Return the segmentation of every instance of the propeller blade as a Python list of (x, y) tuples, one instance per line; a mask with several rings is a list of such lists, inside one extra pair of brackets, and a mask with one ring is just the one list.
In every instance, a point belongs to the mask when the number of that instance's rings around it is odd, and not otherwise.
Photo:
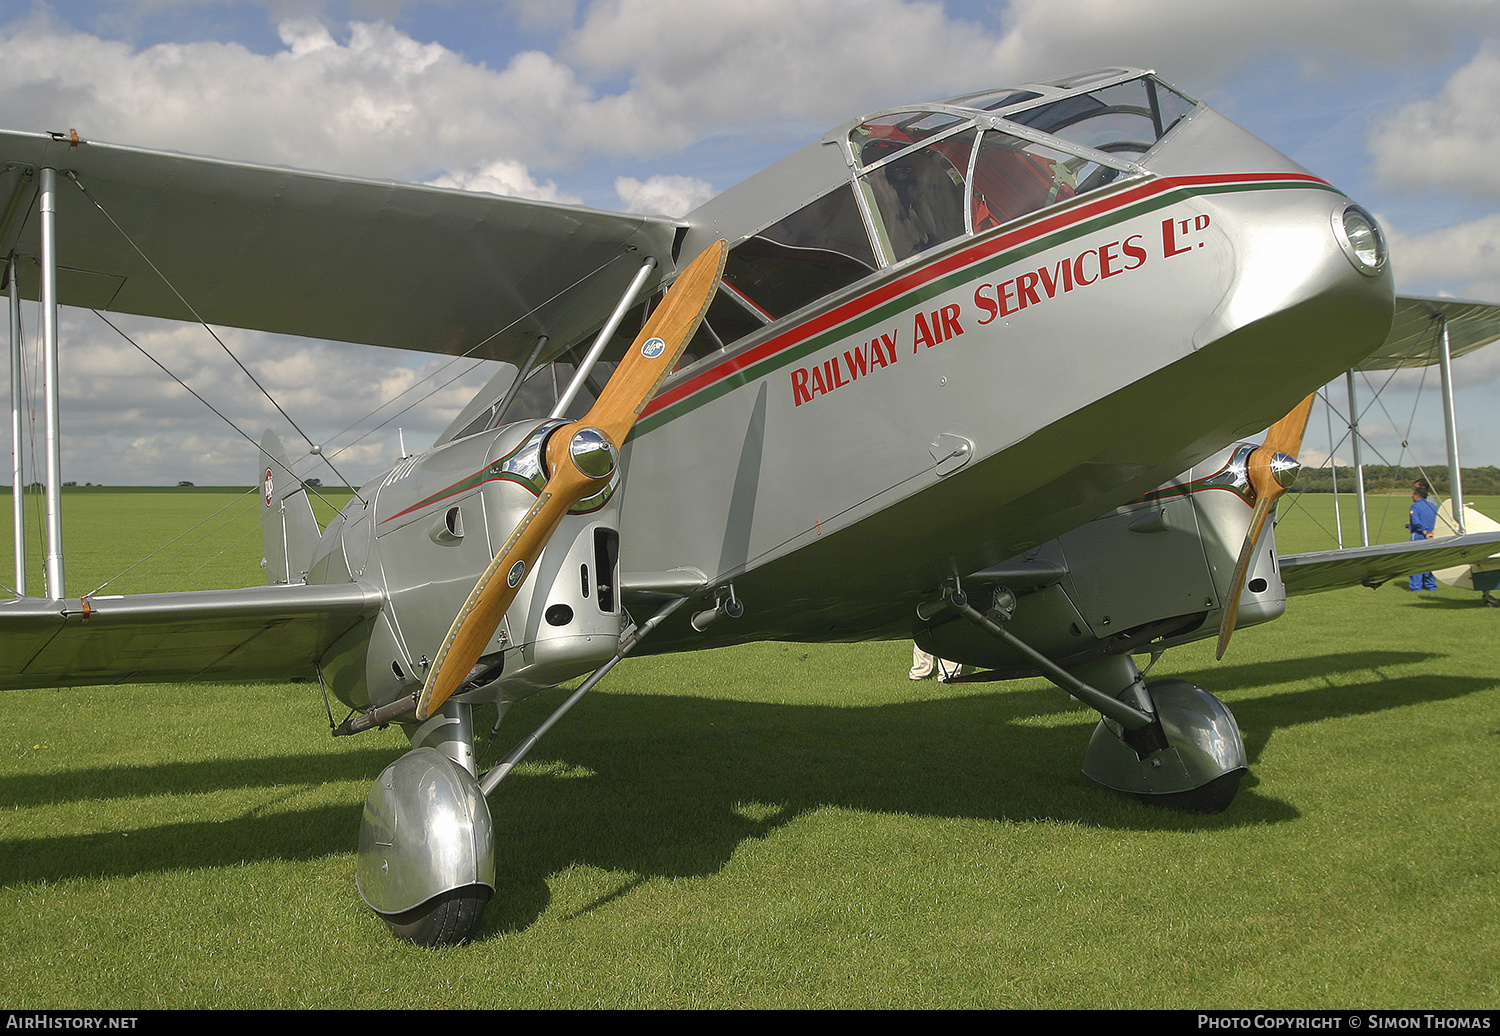
[(1251, 453), (1247, 460), (1247, 475), (1257, 498), (1251, 522), (1237, 560), (1223, 612), (1215, 659), (1222, 659), (1237, 622), (1240, 598), (1261, 532), (1276, 502), (1295, 479), (1298, 468), (1296, 460), (1316, 393), (1311, 393), (1269, 429), (1263, 444)]
[(547, 441), (546, 456), (549, 477), (540, 495), (483, 574), (459, 612), (426, 677), (417, 708), (417, 718), (424, 721), (462, 685), (490, 641), (523, 582), (568, 510), (584, 497), (602, 487), (614, 473), (620, 449), (639, 416), (673, 368), (704, 316), (721, 276), (728, 244), (721, 239), (708, 248), (681, 272), (619, 364), (592, 407), (581, 420), (556, 428)]

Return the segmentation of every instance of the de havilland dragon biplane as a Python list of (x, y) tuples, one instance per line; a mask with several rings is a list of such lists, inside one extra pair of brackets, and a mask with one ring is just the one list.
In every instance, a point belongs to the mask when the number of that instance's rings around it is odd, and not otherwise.
[[(1144, 682), (1131, 656), (1191, 638), (1276, 616), (1285, 597), (1265, 518), (1294, 469), (1309, 395), (1383, 344), (1394, 306), (1385, 242), (1373, 218), (1338, 190), (1150, 72), (1112, 69), (880, 112), (848, 123), (678, 220), (142, 151), (57, 134), (0, 133), (0, 250), (13, 257), (10, 283), (54, 313), (58, 303), (495, 360), (497, 374), (434, 444), (363, 487), (323, 530), (280, 443), (268, 432), (259, 467), (269, 586), (237, 590), (68, 598), (58, 541), (49, 538), (46, 596), (0, 602), (0, 687), (55, 687), (128, 681), (317, 679), (352, 710), (341, 733), (400, 723), (413, 747), (378, 777), (366, 801), (357, 876), (362, 897), (403, 939), (448, 944), (470, 936), (496, 883), (487, 796), (553, 722), (626, 654), (687, 651), (762, 639), (833, 641), (912, 637), (946, 656), (1006, 671), (1042, 672), (1103, 714), (1084, 768), (1106, 785), (1201, 810), (1227, 807), (1246, 762), (1230, 712), (1203, 689), (1180, 681)], [(476, 773), (473, 712), (587, 675), (587, 679), (497, 767)], [(1271, 424), (1263, 446), (1237, 443)]]

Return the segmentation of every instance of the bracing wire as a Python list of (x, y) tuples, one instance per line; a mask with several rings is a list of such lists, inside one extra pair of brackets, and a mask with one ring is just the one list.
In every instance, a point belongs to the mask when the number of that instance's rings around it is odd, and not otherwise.
[[(360, 495), (331, 459), (475, 370), (484, 359), (473, 360), (465, 369), (436, 385), (349, 442), (331, 451), (323, 450), (290, 415), (115, 218), (102, 205), (72, 171), (67, 176), (155, 274), (280, 415), (293, 427), (336, 476), (338, 482)], [(604, 261), (466, 350), (455, 356), (411, 386), (332, 436), (334, 440), (426, 384), (439, 378), (453, 366), (469, 358), (499, 336), (619, 261), (626, 253), (619, 253)], [(131, 336), (97, 309), (93, 311), (103, 322), (258, 450), (259, 443), (191, 386), (143, 348)], [(239, 502), (238, 498), (129, 566), (94, 589), (92, 595), (140, 567)], [(32, 471), (37, 469), (35, 423), (35, 385), (23, 385), (26, 394), (25, 411), (28, 420)], [(332, 505), (316, 485), (303, 484), (307, 490)], [(37, 365), (31, 363), (33, 380)], [(42, 507), (39, 497), (35, 507)]]
[[(1411, 410), (1406, 420), (1404, 432), (1400, 432), (1401, 426), (1385, 404), (1383, 396), (1403, 367), (1390, 368), (1377, 388), (1374, 384), (1368, 371), (1359, 371), (1369, 397), (1357, 414), (1352, 414), (1343, 433), (1335, 443), (1330, 426), (1329, 437), (1329, 457), (1323, 466), (1332, 466), (1334, 454), (1356, 434), (1362, 447), (1369, 450), (1380, 464), (1393, 469), (1403, 467), (1409, 450), (1411, 431), (1416, 426), (1417, 413), (1433, 359), (1440, 343), (1441, 327), (1434, 321), (1433, 329), (1434, 337), (1426, 355), (1428, 362), (1421, 365), (1418, 383), (1413, 394)], [(1394, 461), (1363, 432), (1364, 419), (1375, 408), (1400, 435), (1398, 454)], [(1386, 521), (1390, 519), (1394, 497), (1387, 497), (1380, 511), (1379, 523), (1373, 534), (1378, 540), (1384, 533)], [(1432, 476), (1412, 452), (1412, 464), (1429, 485), (1433, 484)], [(1318, 394), (1331, 414), (1339, 411), (1321, 388)], [(1330, 532), (1304, 508), (1305, 514), (1325, 533)], [(1297, 507), (1305, 490), (1298, 490), (1291, 503)]]
[[(439, 391), (471, 372), (483, 361), (478, 359), (464, 371), (430, 390), (350, 442), (333, 450), (326, 450), (314, 441), (283, 408), (145, 252), (92, 194), (71, 170), (67, 175), (177, 298), (188, 311), (280, 414), (312, 448), (311, 452), (321, 458), (333, 472), (340, 483), (358, 491), (333, 463), (331, 458), (344, 452), (374, 432), (412, 409)], [(437, 377), (454, 364), (469, 357), (532, 314), (545, 307), (623, 258), (624, 253), (619, 253), (602, 262), (504, 326), (497, 329), (470, 348), (398, 395), (330, 437), (336, 439), (372, 417), (407, 393), (415, 391), (419, 386)]]
[(91, 310), (95, 315), (174, 381), (201, 402), (235, 431), (253, 445), (259, 446), (256, 440), (237, 425), (204, 397), (148, 352), (128, 334), (98, 310)]
[[(110, 577), (83, 596), (93, 596), (126, 575), (136, 571), (148, 562), (241, 502), (248, 496), (255, 494), (258, 490), (250, 489), (216, 511)], [(98, 311), (94, 311), (97, 316), (169, 376), (254, 445), (255, 441), (186, 383), (148, 353), (126, 333)], [(23, 390), (27, 396), (26, 413), (33, 434), (28, 436), (33, 471), (37, 465), (35, 428), (36, 416), (33, 402), (35, 387), (30, 380), (35, 378), (36, 363), (32, 362), (25, 365), (31, 373), (30, 378), (23, 380)], [(156, 570), (152, 568), (140, 573), (144, 575)], [(40, 530), (40, 512), (36, 526)], [(35, 507), (40, 508), (39, 497)], [(26, 341), (23, 333), (22, 342)], [(196, 541), (201, 542), (206, 536)]]
[[(167, 375), (217, 415), (237, 433), (253, 446), (259, 449), (259, 443), (177, 375), (148, 352), (127, 333), (95, 309), (94, 314)], [(326, 502), (331, 503), (315, 486), (305, 485), (307, 489)]]
[[(1335, 409), (1322, 388), (1317, 391), (1317, 398), (1324, 403), (1326, 417), (1330, 423), (1329, 438), (1330, 446), (1327, 458), (1320, 467), (1336, 468), (1333, 461), (1338, 447), (1333, 443), (1331, 427), (1331, 416)], [(1286, 504), (1286, 512), (1302, 507), (1302, 497), (1307, 494), (1307, 489), (1297, 489), (1287, 494), (1289, 498), (1278, 503), (1276, 524), (1280, 523), (1283, 515), (1281, 504)], [(1320, 531), (1339, 542), (1339, 534), (1329, 530), (1308, 508), (1302, 508), (1305, 518), (1309, 519)], [(1344, 441), (1341, 437), (1339, 445)]]
[(327, 457), (323, 456), (318, 446), (293, 418), (285, 411), (264, 386), (220, 337), (154, 262), (103, 206), (92, 195), (73, 172), (69, 171), (67, 175), (79, 188), (87, 199), (92, 203), (154, 272), (219, 346), (222, 350), (249, 379), (274, 408), (321, 457), (340, 481), (347, 484), (348, 480), (344, 477)]
[[(197, 522), (100, 584), (93, 590), (82, 596), (93, 596), (122, 577), (135, 571), (171, 547), (186, 539), (196, 531), (260, 491), (253, 487), (235, 497), (218, 509)], [(239, 520), (243, 515), (233, 515), (216, 529), (207, 531), (187, 546), (192, 546), (203, 542), (233, 521)], [(142, 576), (149, 575), (161, 566), (157, 565), (136, 574)], [(244, 534), (236, 542), (245, 539)], [(258, 526), (253, 531), (260, 530)], [(219, 553), (224, 553), (225, 547)]]
[[(93, 313), (155, 365), (212, 411), (248, 442), (259, 449), (259, 445), (254, 438), (243, 430), (194, 389), (148, 352), (125, 332), (96, 309)], [(332, 503), (318, 491), (318, 487), (306, 485), (307, 489), (326, 502)]]
[[(619, 253), (579, 276), (573, 281), (504, 326), (497, 329), (470, 348), (457, 355), (393, 399), (383, 404), (331, 436), (330, 440), (336, 439), (372, 417), (407, 393), (415, 391), (421, 385), (437, 377), (454, 364), (471, 357), (483, 347), (531, 315), (544, 308), (622, 259), (625, 253)], [(336, 455), (350, 448), (454, 382), (476, 369), (483, 360), (478, 360), (460, 374), (437, 386), (333, 452)]]
[[(1410, 448), (1409, 441), (1412, 429), (1415, 425), (1417, 408), (1426, 384), (1432, 358), (1440, 343), (1441, 327), (1435, 322), (1433, 326), (1434, 338), (1427, 354), (1429, 362), (1421, 367), (1421, 373), (1401, 440), (1396, 464), (1392, 464), (1376, 449), (1377, 456), (1390, 467), (1400, 467)], [(1377, 390), (1372, 399), (1372, 406), (1377, 404), (1394, 429), (1401, 427), (1385, 406), (1381, 393)], [(1389, 498), (1381, 513), (1381, 522), (1377, 530), (1382, 533), (1391, 510)], [(1413, 452), (1412, 460), (1424, 479), (1431, 485), (1432, 478), (1423, 465), (1417, 462)], [(1393, 370), (1382, 386), (1382, 390), (1391, 383), (1397, 372)]]

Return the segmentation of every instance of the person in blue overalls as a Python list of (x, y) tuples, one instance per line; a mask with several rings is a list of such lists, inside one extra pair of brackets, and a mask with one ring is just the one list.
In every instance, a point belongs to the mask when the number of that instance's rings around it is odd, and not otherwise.
[[(1418, 480), (1414, 486), (1408, 527), (1413, 542), (1433, 538), (1438, 509), (1428, 498), (1430, 494), (1430, 488), (1425, 480)], [(1414, 574), (1409, 578), (1409, 591), (1436, 590), (1438, 585), (1432, 572)]]

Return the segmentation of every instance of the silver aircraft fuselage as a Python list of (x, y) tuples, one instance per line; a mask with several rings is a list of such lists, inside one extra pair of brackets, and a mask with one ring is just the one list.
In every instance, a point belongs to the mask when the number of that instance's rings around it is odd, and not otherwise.
[[(999, 562), (1146, 492), (1235, 440), (1258, 431), (1380, 343), (1391, 321), (1390, 273), (1357, 269), (1340, 237), (1345, 196), (1211, 110), (1200, 107), (1139, 161), (1141, 172), (1016, 222), (961, 237), (885, 269), (677, 373), (648, 409), (628, 447), (620, 542), (625, 573), (696, 568), (714, 585), (733, 582), (746, 614), (701, 634), (669, 624), (646, 649), (758, 638), (907, 636), (914, 600), (943, 581)], [(757, 228), (733, 225), (738, 192), (758, 189), (755, 179), (693, 214), (685, 254), (711, 236), (741, 237)]]

